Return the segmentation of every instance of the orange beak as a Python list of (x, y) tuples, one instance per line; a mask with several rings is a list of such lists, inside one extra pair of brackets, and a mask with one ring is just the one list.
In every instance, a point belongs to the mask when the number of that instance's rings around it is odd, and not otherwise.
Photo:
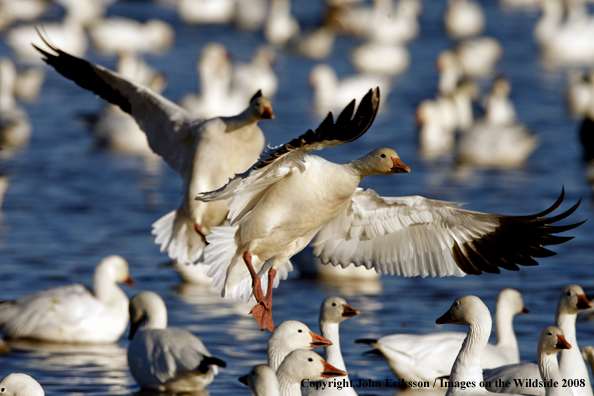
[(312, 338), (310, 345), (311, 348), (324, 347), (332, 345), (332, 342), (310, 331), (310, 334)]
[(570, 343), (565, 339), (564, 335), (557, 334), (558, 343), (556, 344), (556, 348), (559, 349), (571, 349), (572, 347)]
[(580, 309), (584, 309), (591, 308), (593, 304), (588, 300), (584, 294), (580, 294), (582, 295), (577, 295), (578, 302), (577, 303), (577, 308)]
[(324, 369), (324, 370), (321, 375), (321, 377), (325, 378), (329, 378), (333, 377), (344, 376), (348, 374), (346, 372), (336, 368), (325, 361), (323, 361)]
[(342, 317), (350, 317), (355, 316), (360, 314), (360, 311), (353, 308), (346, 304), (342, 304), (343, 306), (343, 310)]
[(275, 115), (274, 115), (271, 107), (266, 106), (266, 107), (263, 108), (262, 118), (265, 119), (274, 119), (275, 117)]
[(132, 276), (128, 276), (126, 280), (125, 279), (123, 283), (127, 284), (128, 285), (133, 287), (134, 285), (135, 287), (135, 281), (130, 277)]
[(453, 323), (453, 322), (448, 309), (448, 311), (436, 320), (436, 324), (440, 324)]
[(394, 166), (391, 168), (391, 172), (394, 173), (407, 173), (411, 171), (409, 167), (402, 163), (402, 162), (399, 158), (391, 157)]

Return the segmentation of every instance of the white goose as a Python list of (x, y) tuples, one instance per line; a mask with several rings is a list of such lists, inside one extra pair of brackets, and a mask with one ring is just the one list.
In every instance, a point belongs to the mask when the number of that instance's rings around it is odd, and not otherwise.
[[(593, 306), (586, 298), (582, 288), (577, 285), (571, 285), (564, 288), (559, 295), (557, 302), (556, 315), (556, 324), (563, 332), (567, 340), (572, 346), (572, 350), (564, 350), (559, 357), (559, 365), (563, 378), (570, 379), (585, 380), (584, 386), (571, 387), (574, 396), (592, 396), (592, 389), (587, 368), (582, 357), (577, 343), (575, 322), (578, 313)], [(503, 393), (526, 393), (540, 395), (545, 395), (545, 388), (519, 386), (515, 385), (514, 379), (529, 379), (539, 381), (541, 380), (537, 364), (533, 363), (521, 363), (517, 364), (504, 366), (490, 370), (485, 370), (484, 379), (494, 384), (497, 380), (510, 381), (511, 387), (492, 389), (491, 390)]]
[(128, 362), (132, 376), (142, 389), (152, 389), (161, 391), (180, 392), (188, 392), (202, 390), (213, 381), (214, 376), (218, 374), (218, 367), (226, 367), (225, 362), (212, 356), (200, 339), (186, 330), (167, 327), (167, 310), (164, 302), (158, 294), (148, 291), (144, 291), (134, 296), (130, 301), (130, 320), (131, 324), (129, 337), (131, 341), (128, 348)]
[(8, 338), (25, 338), (46, 341), (72, 343), (108, 343), (117, 341), (125, 330), (129, 319), (128, 312), (128, 299), (125, 293), (119, 288), (118, 283), (135, 284), (130, 276), (127, 262), (120, 256), (113, 255), (105, 258), (96, 266), (92, 292), (82, 285), (78, 284), (49, 289), (21, 297), (13, 301), (7, 301), (0, 304), (0, 331)]
[[(340, 323), (351, 317), (358, 315), (360, 312), (348, 305), (344, 298), (336, 296), (332, 296), (325, 299), (320, 307), (319, 322), (321, 332), (323, 337), (331, 341), (331, 345), (325, 347), (325, 358), (328, 363), (346, 373), (346, 366), (342, 354), (340, 345), (339, 328)], [(303, 394), (306, 395), (317, 395), (356, 396), (357, 394), (352, 387), (345, 387), (340, 390), (334, 387), (329, 386), (324, 389), (309, 388), (305, 388)], [(344, 378), (347, 383), (351, 383), (347, 373)]]
[(229, 23), (232, 19), (234, 15), (236, 2), (235, 0), (177, 0), (177, 10), (180, 17), (185, 23), (196, 24), (214, 24)]
[[(161, 245), (161, 252), (167, 251), (170, 258), (181, 264), (198, 262), (205, 245), (204, 237), (210, 233), (210, 227), (219, 225), (225, 220), (227, 213), (227, 203), (222, 201), (214, 204), (206, 204), (193, 199), (198, 193), (220, 187), (234, 175), (247, 169), (259, 156), (264, 146), (264, 135), (257, 125), (257, 121), (274, 118), (270, 101), (258, 92), (253, 97), (248, 108), (239, 115), (202, 120), (196, 118), (182, 108), (146, 87), (128, 80), (105, 68), (75, 57), (50, 46), (57, 55), (38, 49), (44, 56), (44, 60), (59, 72), (79, 85), (94, 92), (131, 115), (146, 134), (151, 148), (183, 177), (183, 200), (179, 208), (167, 214), (153, 224), (153, 232), (157, 244)], [(228, 156), (229, 150), (241, 154)]]
[(0, 394), (4, 396), (44, 396), (45, 394), (43, 389), (39, 383), (32, 377), (26, 374), (20, 373), (12, 373), (3, 378), (0, 382)]
[(32, 131), (32, 123), (27, 113), (16, 101), (14, 96), (17, 76), (17, 73), (13, 62), (8, 58), (0, 58), (0, 145), (2, 148), (0, 155), (2, 158), (9, 157), (17, 150), (27, 145), (31, 137)]
[(291, 13), (291, 5), (290, 0), (271, 0), (270, 2), (268, 14), (265, 21), (264, 28), (264, 36), (269, 43), (281, 46), (287, 44), (294, 37), (298, 35), (301, 29), (298, 21)]
[(250, 63), (242, 63), (234, 64), (233, 68), (231, 84), (231, 91), (239, 91), (239, 95), (243, 95), (249, 97), (259, 90), (268, 98), (273, 98), (278, 90), (278, 79), (275, 73), (272, 69), (272, 64), (276, 58), (275, 50), (268, 45), (264, 45), (256, 49), (253, 55)]
[(380, 197), (372, 190), (364, 191), (357, 186), (365, 176), (409, 172), (410, 168), (404, 165), (395, 151), (387, 148), (376, 149), (363, 157), (341, 165), (307, 154), (313, 150), (337, 145), (352, 141), (363, 135), (371, 125), (379, 107), (379, 88), (365, 95), (356, 112), (354, 99), (334, 121), (330, 113), (315, 131), (310, 131), (286, 144), (263, 155), (258, 163), (217, 191), (201, 194), (197, 199), (208, 202), (233, 198), (229, 204), (230, 226), (211, 229), (204, 257), (215, 287), (223, 297), (249, 300), (253, 295), (258, 303), (251, 311), (262, 328), (274, 329), (271, 314), (273, 280), (280, 269), (283, 275), (288, 272), (292, 256), (303, 249), (317, 235), (313, 244), (314, 254), (326, 263), (372, 267), (378, 272), (409, 276), (462, 276), (466, 273), (499, 272), (500, 268), (517, 269), (517, 264), (537, 264), (531, 257), (551, 255), (543, 246), (551, 242), (560, 243), (568, 239), (559, 237), (549, 240), (550, 234), (578, 226), (549, 227), (549, 223), (568, 216), (577, 206), (558, 216), (548, 219), (541, 219), (560, 204), (560, 199), (550, 209), (535, 215), (518, 217), (489, 214), (459, 209), (457, 203), (430, 200), (419, 196), (407, 197)]
[(250, 387), (254, 396), (280, 396), (280, 389), (278, 380), (275, 371), (267, 365), (256, 365), (251, 369), (249, 373), (239, 378), (239, 381)]
[[(557, 360), (557, 353), (561, 350), (571, 349), (572, 345), (565, 339), (563, 331), (559, 328), (555, 326), (547, 326), (541, 333), (538, 340), (537, 357), (540, 376), (544, 382), (545, 396), (574, 396), (570, 388), (564, 386), (564, 378), (561, 374)], [(548, 386), (550, 380), (558, 386)]]
[(480, 298), (470, 295), (457, 298), (448, 311), (436, 320), (437, 324), (451, 323), (456, 324), (467, 324), (469, 327), (467, 335), (464, 340), (451, 370), (446, 396), (457, 395), (480, 395), (484, 396), (493, 395), (493, 392), (489, 392), (481, 385), (483, 380), (481, 360), (490, 335), (492, 322), (490, 312)]
[(307, 386), (308, 382), (302, 380), (316, 381), (328, 378), (338, 377), (346, 375), (346, 372), (334, 367), (324, 360), (315, 352), (308, 350), (298, 349), (289, 354), (278, 369), (277, 374), (281, 396), (301, 396), (303, 386)]
[[(397, 378), (414, 381), (432, 381), (436, 378), (448, 375), (459, 351), (466, 334), (459, 332), (439, 332), (424, 335), (408, 334), (396, 334), (383, 337), (379, 339), (367, 339), (357, 340), (358, 343), (371, 344), (384, 356)], [(523, 303), (522, 295), (516, 290), (507, 288), (500, 291), (497, 301), (495, 319), (498, 344), (487, 344), (481, 363), (482, 368), (498, 367), (503, 364), (516, 363), (520, 360), (518, 345), (513, 326), (513, 319), (516, 314), (528, 312)]]
[(290, 320), (282, 323), (276, 328), (269, 338), (267, 348), (268, 364), (275, 372), (288, 354), (297, 349), (307, 349), (330, 346), (332, 342), (314, 333), (303, 323), (294, 320)]
[(477, 2), (472, 0), (448, 0), (448, 5), (444, 17), (444, 24), (447, 34), (457, 39), (471, 37), (479, 34), (484, 30), (485, 24), (485, 15), (481, 5)]
[(496, 63), (503, 56), (503, 49), (501, 44), (495, 39), (491, 37), (479, 37), (472, 39), (464, 40), (456, 45), (455, 52), (459, 60), (464, 75), (468, 77), (485, 77), (492, 74)]

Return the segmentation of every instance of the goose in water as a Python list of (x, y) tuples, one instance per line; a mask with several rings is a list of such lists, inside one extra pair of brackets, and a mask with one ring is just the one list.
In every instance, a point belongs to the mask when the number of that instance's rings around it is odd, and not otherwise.
[(274, 329), (271, 312), (273, 286), (278, 270), (283, 278), (291, 267), (289, 259), (308, 245), (315, 236), (314, 255), (324, 263), (373, 267), (377, 272), (408, 276), (438, 276), (479, 274), (485, 271), (499, 273), (501, 268), (517, 271), (518, 265), (537, 265), (533, 258), (553, 255), (544, 245), (566, 242), (571, 237), (559, 237), (552, 234), (576, 227), (581, 223), (564, 226), (548, 225), (570, 215), (578, 205), (555, 217), (543, 218), (561, 204), (563, 194), (551, 208), (535, 215), (516, 217), (477, 212), (460, 209), (461, 204), (427, 199), (419, 196), (405, 197), (381, 197), (373, 191), (358, 188), (359, 182), (366, 176), (411, 172), (393, 149), (379, 148), (360, 158), (345, 164), (336, 164), (307, 153), (315, 149), (335, 146), (355, 140), (364, 134), (371, 125), (379, 107), (379, 88), (365, 94), (356, 112), (354, 99), (334, 121), (331, 112), (315, 131), (311, 130), (281, 147), (267, 152), (246, 172), (237, 176), (221, 189), (199, 195), (197, 199), (208, 202), (233, 198), (229, 204), (230, 226), (212, 228), (204, 255), (214, 285), (223, 297), (248, 301), (253, 295), (258, 303), (251, 311), (261, 328)]
[(239, 378), (239, 381), (248, 386), (249, 386), (252, 391), (254, 396), (280, 396), (280, 390), (278, 380), (275, 371), (267, 365), (256, 365), (251, 369), (249, 373)]
[[(541, 333), (539, 337), (537, 351), (537, 356), (539, 372), (543, 382), (546, 396), (574, 396), (570, 388), (564, 386), (564, 378), (561, 374), (557, 360), (557, 352), (564, 350), (571, 349), (572, 345), (565, 339), (563, 331), (559, 327), (553, 326), (547, 326)], [(547, 386), (552, 382), (558, 385)]]
[(0, 394), (3, 396), (44, 396), (45, 394), (43, 389), (37, 381), (29, 375), (21, 373), (12, 373), (3, 378), (0, 382)]
[(15, 98), (15, 89), (18, 84), (17, 79), (17, 72), (14, 63), (8, 58), (1, 57), (0, 60), (0, 145), (2, 148), (0, 155), (3, 158), (8, 158), (17, 150), (27, 145), (31, 137), (32, 131), (32, 123), (26, 111), (17, 102)]
[[(264, 146), (265, 137), (257, 125), (258, 121), (274, 118), (270, 101), (259, 92), (254, 95), (247, 109), (238, 115), (230, 117), (219, 117), (206, 120), (198, 119), (182, 108), (148, 88), (129, 80), (103, 67), (70, 55), (47, 44), (56, 55), (35, 47), (44, 55), (44, 61), (54, 67), (59, 73), (121, 108), (132, 116), (147, 136), (150, 147), (181, 175), (183, 182), (183, 199), (179, 208), (170, 212), (154, 223), (152, 233), (156, 235), (155, 242), (160, 245), (162, 253), (167, 251), (170, 258), (181, 264), (196, 263), (201, 257), (205, 244), (205, 238), (210, 232), (211, 227), (220, 225), (227, 217), (227, 202), (221, 201), (211, 204), (193, 200), (199, 193), (221, 187), (235, 174), (246, 170), (259, 156)], [(230, 157), (229, 152), (235, 153)]]
[(326, 347), (332, 344), (332, 342), (314, 333), (304, 324), (298, 321), (290, 320), (282, 323), (276, 328), (269, 338), (267, 348), (268, 364), (275, 372), (288, 354), (297, 349), (308, 349), (320, 347)]
[(304, 381), (305, 378), (311, 382), (329, 378), (345, 376), (346, 372), (334, 367), (324, 360), (316, 353), (310, 350), (297, 349), (289, 354), (278, 369), (277, 374), (281, 396), (301, 396), (303, 387), (308, 385), (308, 381)]
[[(328, 363), (346, 373), (346, 366), (342, 354), (340, 345), (339, 328), (340, 323), (354, 316), (359, 315), (359, 311), (349, 306), (344, 298), (336, 296), (332, 296), (325, 299), (320, 307), (319, 324), (322, 336), (333, 343), (325, 348), (325, 358)], [(317, 395), (356, 396), (357, 394), (352, 387), (345, 387), (341, 389), (330, 386), (323, 388), (305, 387), (303, 394), (308, 396)], [(344, 379), (347, 383), (351, 383), (347, 373)]]
[(128, 322), (128, 298), (117, 284), (122, 283), (135, 285), (129, 273), (128, 263), (121, 256), (113, 255), (105, 258), (97, 265), (93, 279), (93, 287), (92, 291), (79, 284), (53, 288), (21, 297), (15, 300), (0, 303), (0, 331), (6, 338), (23, 338), (45, 341), (71, 343), (108, 343), (117, 341), (126, 329)]
[(128, 362), (132, 376), (142, 389), (150, 389), (173, 392), (189, 392), (203, 389), (212, 382), (220, 367), (226, 367), (225, 362), (212, 356), (200, 339), (186, 330), (167, 327), (167, 310), (164, 302), (158, 294), (148, 291), (144, 291), (134, 296), (130, 301), (130, 320), (131, 324), (129, 337), (131, 341), (128, 348)]
[[(390, 335), (377, 339), (362, 339), (355, 342), (373, 345), (385, 358), (397, 378), (413, 381), (427, 381), (431, 382), (436, 378), (448, 375), (462, 344), (466, 334), (461, 332), (453, 332), (449, 331), (422, 335), (410, 334), (398, 334)], [(501, 291), (497, 299), (495, 317), (498, 344), (487, 344), (481, 363), (482, 368), (490, 368), (497, 367), (503, 364), (516, 363), (520, 360), (518, 344), (513, 327), (513, 319), (516, 314), (529, 313), (524, 305), (521, 293), (514, 289), (506, 288)]]
[[(577, 343), (575, 322), (578, 313), (592, 307), (592, 303), (588, 301), (582, 288), (577, 285), (571, 285), (564, 288), (560, 293), (557, 302), (555, 323), (563, 332), (567, 340), (572, 346), (572, 350), (563, 350), (559, 357), (559, 365), (563, 378), (572, 379), (579, 381), (584, 379), (584, 386), (571, 387), (574, 396), (592, 396), (592, 389), (587, 368), (582, 357)], [(485, 370), (484, 375), (485, 380), (495, 384), (497, 380), (509, 381), (512, 386), (503, 388), (490, 387), (491, 391), (503, 393), (520, 393), (540, 395), (545, 395), (545, 389), (541, 387), (533, 387), (516, 385), (514, 379), (529, 379), (536, 382), (541, 380), (537, 364), (529, 362), (503, 366), (490, 370)]]

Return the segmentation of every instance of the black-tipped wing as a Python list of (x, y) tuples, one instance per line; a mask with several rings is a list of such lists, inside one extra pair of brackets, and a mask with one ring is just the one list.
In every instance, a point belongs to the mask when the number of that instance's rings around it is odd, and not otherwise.
[(564, 197), (564, 191), (550, 208), (540, 213), (528, 216), (506, 216), (463, 210), (458, 203), (432, 200), (417, 196), (392, 198), (379, 196), (371, 190), (360, 190), (354, 195), (352, 204), (339, 216), (321, 230), (313, 244), (314, 252), (323, 262), (346, 267), (352, 263), (376, 269), (380, 273), (407, 276), (440, 276), (491, 273), (499, 273), (501, 268), (518, 271), (518, 265), (538, 265), (534, 258), (547, 257), (556, 254), (544, 247), (563, 243), (573, 238), (553, 235), (577, 227), (584, 222), (560, 226), (551, 225), (566, 218), (576, 210), (580, 202), (557, 216), (544, 218), (559, 207)]
[(61, 74), (83, 88), (87, 89), (113, 104), (118, 106), (133, 117), (147, 136), (151, 149), (158, 154), (174, 169), (183, 175), (191, 169), (192, 151), (194, 135), (193, 127), (201, 122), (184, 109), (147, 87), (133, 82), (113, 71), (71, 55), (51, 45), (42, 37), (45, 43), (55, 54), (51, 53), (33, 45), (43, 56), (43, 60)]
[(315, 131), (309, 130), (299, 137), (275, 149), (265, 151), (258, 162), (243, 174), (236, 175), (229, 183), (218, 190), (205, 193), (196, 198), (203, 201), (208, 202), (234, 197), (229, 206), (230, 212), (229, 216), (232, 224), (238, 220), (254, 206), (269, 187), (287, 175), (294, 169), (303, 169), (306, 154), (312, 151), (335, 146), (355, 140), (364, 134), (371, 125), (379, 109), (380, 95), (379, 88), (372, 89), (364, 96), (355, 113), (355, 100), (348, 104), (335, 121), (331, 112)]

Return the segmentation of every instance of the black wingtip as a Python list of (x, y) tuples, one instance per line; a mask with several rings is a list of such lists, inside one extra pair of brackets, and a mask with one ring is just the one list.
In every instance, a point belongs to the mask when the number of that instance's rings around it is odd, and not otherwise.
[(205, 357), (204, 357), (197, 369), (197, 370), (202, 373), (206, 373), (209, 369), (210, 364), (211, 365), (215, 365), (221, 367), (226, 367), (226, 363), (222, 360), (215, 357), (211, 357), (207, 356)]
[(373, 339), (366, 338), (362, 339), (359, 339), (355, 340), (355, 343), (359, 344), (363, 344), (370, 345), (377, 342), (377, 339)]
[(256, 99), (263, 96), (263, 95), (261, 90), (258, 90), (252, 97), (250, 100), (250, 104), (251, 103)]

